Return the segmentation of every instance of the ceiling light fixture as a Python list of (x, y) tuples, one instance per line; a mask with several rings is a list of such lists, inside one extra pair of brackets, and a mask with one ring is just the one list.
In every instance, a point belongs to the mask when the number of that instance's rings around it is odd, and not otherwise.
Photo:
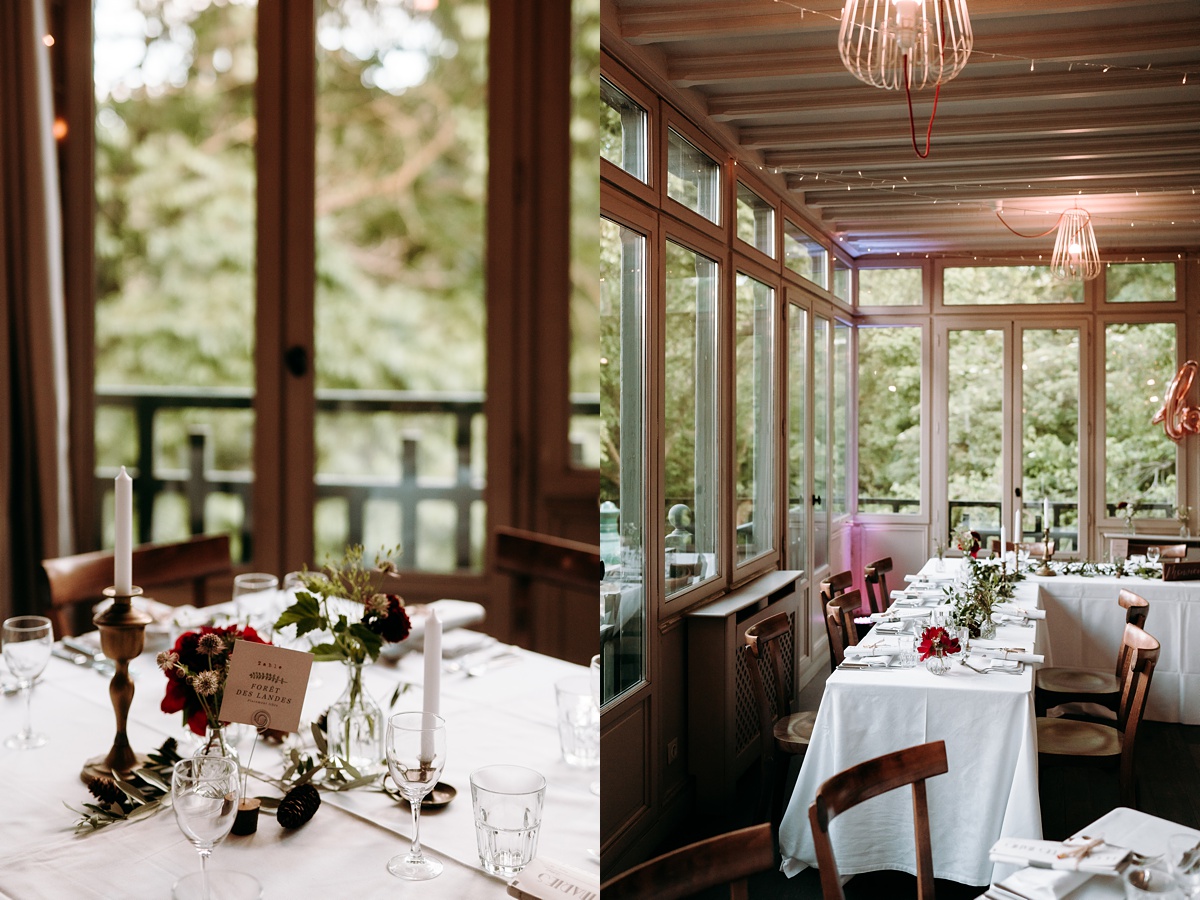
[[(904, 88), (907, 97), (914, 150), (922, 158), (928, 157), (932, 127), (941, 85), (955, 77), (965, 66), (973, 47), (973, 34), (965, 0), (847, 0), (841, 18), (838, 45), (841, 59), (851, 73), (865, 83), (886, 89)], [(933, 109), (928, 126), (924, 153), (918, 148), (912, 109), (911, 90), (936, 85)]]
[(1058, 224), (1058, 232), (1052, 257), (1051, 266), (1054, 273), (1058, 278), (1068, 281), (1089, 281), (1098, 277), (1102, 269), (1095, 236), (1087, 210), (1074, 208), (1063, 212)]
[(1066, 210), (1060, 215), (1054, 226), (1041, 233), (1032, 235), (1018, 232), (1005, 222), (1002, 215), (1002, 204), (998, 201), (995, 205), (995, 213), (1005, 228), (1019, 237), (1030, 239), (1043, 237), (1058, 229), (1051, 260), (1051, 268), (1054, 275), (1063, 281), (1089, 281), (1098, 277), (1103, 267), (1099, 257), (1097, 244), (1088, 211), (1076, 207)]

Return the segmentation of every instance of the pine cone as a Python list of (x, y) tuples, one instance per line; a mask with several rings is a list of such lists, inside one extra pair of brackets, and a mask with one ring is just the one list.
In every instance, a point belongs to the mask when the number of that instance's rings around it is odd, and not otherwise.
[(281, 801), (277, 811), (277, 820), (282, 827), (290, 829), (299, 827), (311, 819), (320, 805), (321, 799), (316, 788), (310, 784), (303, 784), (291, 790)]
[(87, 784), (88, 790), (94, 797), (103, 802), (122, 806), (127, 796), (111, 779), (104, 777), (92, 777)]

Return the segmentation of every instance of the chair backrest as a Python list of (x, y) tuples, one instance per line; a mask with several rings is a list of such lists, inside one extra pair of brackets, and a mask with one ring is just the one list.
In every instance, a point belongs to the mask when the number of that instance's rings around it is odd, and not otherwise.
[(498, 569), (523, 578), (547, 582), (559, 587), (595, 594), (604, 575), (598, 546), (565, 539), (555, 536), (503, 526), (496, 529), (495, 564)]
[[(178, 542), (140, 545), (132, 551), (132, 572), (134, 583), (144, 589), (188, 582), (193, 583), (193, 602), (197, 607), (205, 604), (205, 584), (208, 578), (232, 573), (229, 535), (205, 535)], [(104, 589), (113, 583), (113, 551), (95, 551), (41, 561), (48, 591), (51, 617), (60, 636), (75, 634), (75, 612), (83, 603), (94, 603), (102, 598)]]
[[(760, 718), (768, 735), (778, 719), (790, 714), (793, 710), (795, 679), (785, 671), (782, 649), (782, 638), (791, 632), (791, 621), (786, 613), (777, 613), (749, 627), (745, 633), (745, 641), (750, 657), (747, 661), (753, 687), (760, 706)], [(775, 702), (770, 701), (762, 676), (761, 665), (762, 660), (767, 660), (767, 667), (773, 681)]]
[(835, 669), (844, 661), (845, 647), (858, 644), (858, 634), (854, 619), (861, 605), (860, 591), (853, 590), (833, 598), (825, 606), (827, 629), (830, 643), (831, 669)]
[[(1126, 610), (1126, 622), (1142, 630), (1148, 616), (1148, 600), (1126, 589), (1120, 589), (1118, 597), (1118, 604)], [(1132, 655), (1131, 648), (1123, 639), (1118, 654), (1115, 672), (1117, 679), (1123, 684), (1126, 672)]]
[(864, 579), (869, 605), (872, 612), (880, 613), (885, 611), (889, 605), (890, 595), (887, 584), (887, 573), (893, 571), (893, 562), (891, 557), (885, 557), (865, 566)]
[(934, 896), (934, 876), (925, 780), (948, 771), (945, 742), (937, 741), (904, 749), (863, 762), (833, 776), (821, 785), (808, 811), (824, 900), (841, 900), (844, 896), (829, 836), (829, 824), (838, 815), (866, 800), (908, 784), (912, 786), (918, 887), (918, 900), (931, 900)]
[[(1046, 553), (1047, 542), (1037, 541), (1035, 542), (1028, 542), (1025, 544), (1028, 554), (1031, 559), (1038, 559), (1044, 557)], [(1053, 555), (1056, 549), (1056, 539), (1051, 539), (1048, 543), (1051, 556)]]
[(850, 589), (853, 583), (853, 574), (849, 569), (830, 576), (825, 580), (821, 582), (819, 588), (822, 605), (826, 604), (832, 599)]
[(1151, 682), (1161, 649), (1160, 642), (1136, 625), (1126, 624), (1122, 643), (1130, 648), (1130, 657), (1123, 684), (1120, 705), (1118, 709), (1118, 728), (1122, 733), (1121, 776), (1123, 784), (1133, 785), (1133, 758), (1136, 735), (1144, 711)]
[(997, 537), (990, 540), (990, 546), (991, 550), (994, 554), (998, 554), (1010, 552), (1017, 552), (1020, 546), (1017, 542), (1006, 541), (1002, 552), (1000, 545), (1000, 541)]
[(615, 876), (601, 885), (601, 896), (606, 900), (679, 900), (718, 886), (727, 885), (731, 900), (746, 900), (748, 893), (748, 876), (775, 869), (774, 846), (770, 822), (702, 840), (652, 859)]

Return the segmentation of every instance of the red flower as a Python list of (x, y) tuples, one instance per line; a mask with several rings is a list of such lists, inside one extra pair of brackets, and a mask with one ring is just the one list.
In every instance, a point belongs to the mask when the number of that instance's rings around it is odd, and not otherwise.
[(918, 649), (921, 661), (935, 655), (943, 655), (958, 653), (961, 648), (957, 637), (953, 637), (944, 627), (929, 627), (923, 631)]
[[(268, 643), (250, 626), (231, 625), (218, 628), (203, 626), (197, 631), (187, 632), (179, 636), (172, 650), (178, 658), (177, 665), (166, 672), (167, 686), (159, 708), (165, 713), (183, 712), (184, 724), (197, 735), (204, 735), (210, 719), (214, 719), (220, 707), (229, 655), (238, 639), (264, 644)], [(201, 698), (191, 685), (191, 678), (206, 670), (217, 673), (221, 681), (221, 690), (213, 697)], [(222, 639), (222, 648), (210, 654), (200, 652), (198, 647), (201, 636), (213, 633)]]
[(411, 632), (411, 623), (400, 596), (391, 593), (387, 597), (387, 612), (381, 616), (364, 615), (364, 621), (372, 631), (381, 635), (385, 642), (394, 643), (404, 640)]

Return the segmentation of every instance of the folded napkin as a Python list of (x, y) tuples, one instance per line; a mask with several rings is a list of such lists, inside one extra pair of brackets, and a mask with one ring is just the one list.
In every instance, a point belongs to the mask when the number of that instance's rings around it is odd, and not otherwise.
[(1065, 870), (1072, 872), (1117, 875), (1128, 865), (1132, 853), (1128, 848), (1111, 846), (1098, 839), (1071, 838), (1064, 842), (1005, 837), (998, 840), (991, 848), (989, 858), (994, 862), (1023, 865), (1041, 869)]
[(1035, 619), (1044, 620), (1046, 617), (1046, 611), (1042, 609), (1021, 606), (1009, 603), (1001, 603), (992, 608), (996, 612), (1013, 616), (1020, 616), (1029, 619)]
[(972, 654), (989, 658), (1017, 662), (1042, 664), (1045, 660), (1044, 655), (1026, 651), (1020, 648), (1000, 648), (982, 647), (976, 646), (973, 641), (970, 648)]
[(898, 648), (889, 646), (865, 646), (860, 645), (845, 647), (844, 658), (862, 661), (877, 660), (892, 660), (899, 652)]
[(599, 870), (587, 873), (569, 866), (536, 856), (508, 886), (507, 891), (510, 896), (524, 900), (561, 900), (568, 897), (585, 899), (600, 897)]
[(889, 622), (905, 618), (918, 618), (928, 616), (930, 612), (930, 608), (897, 608), (894, 606), (885, 613), (874, 613), (870, 614), (870, 619), (874, 622)]
[(1092, 877), (1091, 873), (1033, 868), (1026, 868), (1018, 870), (989, 889), (988, 896), (995, 896), (1005, 900), (1061, 900)]

